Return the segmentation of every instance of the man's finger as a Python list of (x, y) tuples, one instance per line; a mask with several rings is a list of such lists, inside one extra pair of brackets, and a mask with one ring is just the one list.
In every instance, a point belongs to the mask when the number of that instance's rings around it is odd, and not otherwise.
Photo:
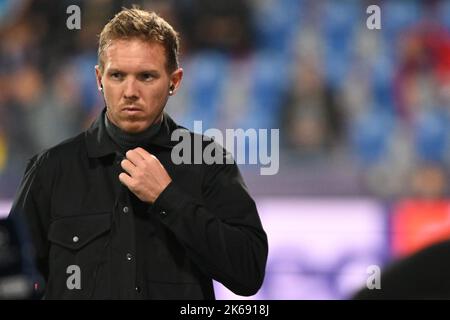
[(119, 179), (123, 185), (124, 184), (126, 187), (130, 188), (129, 187), (131, 183), (132, 179), (128, 174), (124, 173), (120, 173), (119, 175)]
[(144, 161), (144, 158), (135, 150), (130, 150), (125, 153), (126, 159), (127, 159), (131, 162), (136, 166), (137, 166)]
[(121, 161), (121, 166), (130, 176), (134, 176), (133, 175), (136, 169), (136, 167), (132, 162), (127, 159), (125, 159)]
[(155, 157), (150, 153), (148, 152), (144, 149), (140, 147), (136, 148), (133, 150), (138, 153), (143, 159), (148, 160), (152, 158), (153, 157)]

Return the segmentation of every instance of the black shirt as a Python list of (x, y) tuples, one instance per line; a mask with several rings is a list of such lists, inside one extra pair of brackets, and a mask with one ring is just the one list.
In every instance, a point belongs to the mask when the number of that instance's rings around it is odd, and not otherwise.
[[(170, 139), (172, 131), (181, 128), (165, 113), (159, 130), (146, 149), (157, 157), (173, 180), (152, 204), (142, 202), (120, 183), (118, 176), (121, 171), (120, 162), (123, 157), (104, 129), (104, 110), (87, 131), (33, 157), (30, 161), (9, 216), (19, 215), (25, 221), (33, 240), (38, 267), (46, 281), (45, 299), (214, 299), (212, 279), (219, 281), (235, 293), (241, 295), (251, 295), (257, 292), (263, 282), (268, 249), (267, 238), (260, 221), (255, 204), (247, 191), (236, 164), (174, 164), (171, 159), (171, 151), (177, 142)], [(79, 267), (81, 288), (76, 288), (67, 284), (73, 280), (72, 266)], [(214, 142), (207, 139), (203, 143), (203, 148)], [(231, 155), (219, 148), (223, 153), (224, 159)]]

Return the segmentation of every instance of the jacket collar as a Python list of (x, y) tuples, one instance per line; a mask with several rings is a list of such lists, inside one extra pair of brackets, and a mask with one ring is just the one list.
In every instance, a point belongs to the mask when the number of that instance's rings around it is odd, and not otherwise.
[[(92, 158), (97, 158), (116, 153), (117, 147), (108, 134), (105, 127), (104, 118), (106, 110), (105, 107), (96, 119), (85, 133), (85, 139), (87, 148), (88, 156)], [(159, 130), (150, 143), (151, 145), (172, 149), (178, 141), (171, 141), (171, 135), (174, 130), (181, 127), (176, 124), (169, 116), (168, 114), (164, 112), (162, 123)]]

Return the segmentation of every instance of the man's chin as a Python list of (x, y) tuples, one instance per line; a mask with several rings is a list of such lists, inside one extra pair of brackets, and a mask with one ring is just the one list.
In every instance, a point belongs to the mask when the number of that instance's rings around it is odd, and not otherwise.
[(127, 133), (134, 134), (136, 134), (146, 130), (150, 125), (151, 124), (147, 121), (138, 120), (132, 119), (128, 119), (128, 120), (123, 122), (120, 128)]
[(140, 127), (128, 127), (124, 129), (123, 130), (127, 133), (134, 134), (138, 134), (144, 131), (149, 127), (147, 126), (148, 127), (142, 126), (138, 126)]

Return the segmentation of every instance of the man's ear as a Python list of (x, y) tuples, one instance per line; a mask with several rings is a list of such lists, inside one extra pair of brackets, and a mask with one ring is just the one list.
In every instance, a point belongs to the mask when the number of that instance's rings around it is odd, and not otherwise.
[(175, 92), (181, 84), (181, 82), (183, 75), (183, 69), (181, 68), (179, 68), (173, 72), (172, 73), (170, 77), (170, 83), (171, 83), (170, 87), (173, 92)]
[(95, 67), (96, 79), (99, 92), (100, 91), (101, 91), (103, 87), (102, 84), (102, 73), (98, 65), (96, 65)]

